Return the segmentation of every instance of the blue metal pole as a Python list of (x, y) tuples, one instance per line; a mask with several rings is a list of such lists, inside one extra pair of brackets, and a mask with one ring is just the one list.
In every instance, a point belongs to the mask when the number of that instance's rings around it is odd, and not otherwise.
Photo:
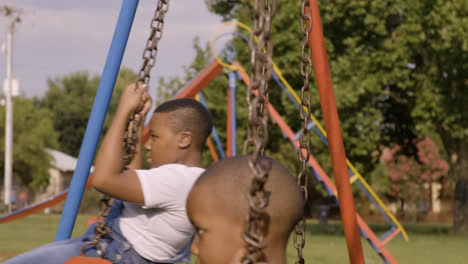
[(59, 241), (69, 239), (72, 233), (76, 218), (92, 163), (94, 158), (98, 141), (105, 118), (110, 100), (126, 46), (139, 0), (123, 0), (119, 16), (112, 41), (104, 68), (101, 80), (99, 85), (81, 147), (77, 165), (71, 182), (70, 189), (56, 234), (55, 241)]
[[(219, 152), (222, 159), (225, 159), (226, 157), (225, 153), (222, 146), (220, 139), (217, 133), (216, 127), (213, 124), (212, 130), (212, 134), (214, 138)], [(203, 96), (201, 92), (198, 93), (200, 100), (200, 102), (208, 109), (205, 101)]]
[(229, 78), (229, 85), (231, 100), (230, 99), (231, 109), (231, 117), (230, 115), (231, 123), (231, 144), (232, 156), (236, 156), (236, 115), (235, 111), (236, 107), (235, 99), (236, 81), (236, 74), (235, 72), (231, 72), (228, 74)]

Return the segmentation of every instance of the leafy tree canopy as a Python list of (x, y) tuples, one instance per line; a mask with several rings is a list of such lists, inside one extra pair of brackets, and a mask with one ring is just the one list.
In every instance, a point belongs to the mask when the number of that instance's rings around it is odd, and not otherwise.
[[(359, 0), (352, 1), (340, 0), (328, 1), (320, 0), (319, 4), (342, 128), (345, 145), (348, 157), (357, 163), (358, 170), (363, 171), (365, 177), (378, 163), (378, 155), (372, 155), (381, 145), (392, 146), (397, 143), (405, 154), (418, 157), (414, 139), (437, 133), (449, 158), (452, 175), (456, 182), (454, 225), (457, 232), (468, 234), (468, 138), (468, 95), (466, 91), (468, 66), (468, 6), (464, 0), (445, 1), (441, 0), (377, 0), (373, 1)], [(274, 59), (294, 87), (300, 88), (299, 59), (302, 36), (300, 29), (300, 1), (282, 1), (273, 20)], [(227, 19), (233, 17), (244, 23), (252, 24), (252, 1), (233, 2), (229, 0), (206, 1), (215, 12)], [(240, 59), (246, 64), (249, 60), (248, 51), (244, 44), (240, 45), (240, 40), (237, 44)], [(318, 96), (313, 96), (314, 112), (319, 114)]]
[[(53, 115), (48, 109), (44, 109), (37, 106), (32, 99), (17, 97), (14, 100), (13, 121), (14, 119), (13, 130), (13, 172), (14, 182), (19, 184), (26, 185), (36, 190), (40, 187), (48, 184), (49, 174), (49, 166), (51, 158), (45, 150), (46, 147), (55, 149), (58, 145), (58, 136), (53, 127)], [(5, 143), (5, 108), (3, 105), (0, 109), (0, 141)], [(0, 143), (0, 167), (3, 179), (5, 145)]]
[[(42, 107), (50, 110), (53, 114), (53, 122), (54, 128), (59, 134), (59, 144), (58, 149), (70, 155), (77, 157), (79, 152), (92, 108), (99, 83), (99, 76), (92, 76), (86, 72), (77, 72), (66, 76), (48, 80), (49, 88), (44, 97), (38, 101)], [(113, 115), (117, 108), (121, 93), (127, 84), (136, 81), (137, 77), (135, 73), (128, 69), (122, 69), (119, 74), (109, 106), (108, 113), (103, 129), (104, 134), (110, 125)]]

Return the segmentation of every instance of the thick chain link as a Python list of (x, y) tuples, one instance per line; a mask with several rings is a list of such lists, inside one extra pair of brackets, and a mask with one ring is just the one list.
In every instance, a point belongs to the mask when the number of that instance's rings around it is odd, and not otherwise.
[(139, 73), (139, 81), (148, 87), (149, 82), (151, 69), (152, 69), (156, 62), (156, 58), (158, 50), (158, 44), (161, 39), (163, 35), (164, 19), (169, 7), (169, 0), (159, 0), (157, 6), (157, 7), (150, 25), (151, 29), (150, 35), (146, 43), (146, 47), (143, 53), (143, 63)]
[(138, 141), (138, 137), (137, 132), (140, 120), (139, 115), (135, 114), (137, 113), (132, 113), (127, 121), (126, 131), (125, 131), (123, 139), (124, 146), (123, 147), (123, 168), (126, 169), (126, 168), (131, 162), (136, 152), (136, 148)]
[[(163, 35), (164, 19), (169, 7), (169, 0), (159, 0), (157, 6), (156, 10), (150, 24), (151, 30), (142, 56), (143, 60), (143, 63), (139, 73), (138, 83), (136, 84), (142, 83), (145, 87), (149, 87), (151, 71), (156, 62), (158, 48), (158, 44)], [(135, 113), (133, 113), (128, 120), (127, 129), (124, 136), (124, 152), (123, 159), (125, 166), (129, 164), (133, 158), (136, 146), (138, 140), (137, 135), (137, 131), (139, 120)]]
[[(312, 22), (310, 4), (309, 0), (302, 0), (302, 10), (301, 27), (304, 37), (302, 48), (300, 65), (303, 78), (303, 85), (301, 91), (301, 107), (300, 112), (303, 122), (299, 138), (299, 159), (301, 163), (301, 170), (298, 175), (297, 180), (300, 189), (303, 194), (305, 201), (307, 201), (308, 195), (308, 191), (307, 187), (308, 183), (307, 165), (310, 155), (310, 138), (309, 131), (307, 127), (310, 119), (311, 105), (311, 93), (309, 85), (309, 80), (312, 70), (312, 65), (311, 52), (309, 44), (309, 34), (312, 29)], [(304, 215), (302, 219), (295, 227), (294, 240), (294, 245), (297, 250), (297, 264), (304, 264), (305, 262), (302, 251), (305, 245), (305, 235), (306, 219)]]
[(99, 241), (102, 237), (110, 233), (112, 229), (105, 224), (105, 219), (109, 213), (111, 208), (111, 201), (110, 197), (106, 195), (101, 200), (101, 201), (103, 205), (103, 209), (100, 215), (101, 219), (96, 222), (93, 239), (91, 241), (87, 242), (81, 247), (80, 251), (81, 255), (85, 256), (84, 255), (84, 251), (88, 246), (93, 245), (98, 249), (97, 253), (102, 259), (104, 255), (104, 250)]
[(276, 6), (276, 0), (255, 0), (254, 4), (255, 12), (255, 16), (253, 24), (253, 30), (250, 35), (249, 44), (251, 52), (251, 61), (252, 69), (250, 77), (251, 82), (247, 90), (247, 101), (249, 109), (248, 121), (248, 133), (246, 141), (244, 143), (244, 154), (247, 153), (249, 147), (254, 146), (255, 148), (249, 161), (249, 166), (253, 176), (251, 185), (248, 196), (249, 208), (249, 212), (247, 218), (247, 229), (243, 234), (243, 238), (247, 244), (247, 253), (242, 260), (242, 264), (253, 264), (261, 261), (265, 261), (265, 256), (263, 252), (265, 245), (265, 235), (269, 219), (269, 217), (265, 210), (268, 204), (270, 193), (264, 189), (271, 166), (258, 160), (268, 142), (268, 112), (267, 108), (268, 100), (268, 84), (273, 70), (272, 65), (272, 60), (273, 46), (271, 40), (271, 20), (275, 12)]
[[(158, 44), (163, 35), (164, 17), (168, 10), (169, 6), (169, 0), (159, 0), (157, 7), (152, 20), (151, 21), (151, 31), (143, 53), (143, 64), (140, 70), (137, 85), (143, 84), (148, 88), (151, 70), (155, 64), (158, 48)], [(129, 117), (123, 139), (124, 146), (123, 149), (123, 167), (125, 170), (131, 162), (136, 152), (136, 148), (138, 141), (138, 137), (137, 133), (139, 122), (143, 121), (137, 113), (140, 109), (133, 113)], [(103, 208), (101, 215), (102, 220), (96, 223), (95, 232), (93, 239), (82, 246), (81, 251), (82, 256), (85, 248), (90, 245), (96, 246), (99, 249), (101, 258), (103, 255), (103, 249), (99, 242), (100, 238), (110, 233), (111, 229), (105, 224), (105, 219), (109, 213), (111, 208), (110, 196), (105, 196), (102, 198)]]

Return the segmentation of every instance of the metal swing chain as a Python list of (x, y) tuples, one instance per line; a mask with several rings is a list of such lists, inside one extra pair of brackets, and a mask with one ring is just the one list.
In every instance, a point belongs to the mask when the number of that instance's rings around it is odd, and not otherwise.
[[(248, 123), (248, 133), (243, 152), (247, 153), (249, 146), (256, 146), (251, 158), (248, 162), (253, 177), (248, 195), (249, 211), (247, 218), (247, 229), (242, 235), (247, 244), (247, 253), (242, 260), (242, 264), (251, 264), (266, 260), (262, 250), (265, 246), (265, 236), (269, 218), (268, 214), (264, 211), (267, 206), (270, 193), (264, 189), (271, 167), (258, 161), (258, 157), (263, 153), (264, 149), (268, 142), (268, 112), (267, 108), (268, 100), (268, 83), (272, 74), (272, 59), (273, 47), (271, 41), (271, 21), (276, 9), (276, 0), (254, 0), (255, 15), (253, 29), (250, 35), (249, 44), (251, 52), (251, 61), (252, 69), (250, 77), (251, 82), (247, 90), (247, 103), (249, 108)], [(255, 44), (255, 36), (257, 39), (257, 44)]]
[[(151, 31), (143, 53), (143, 64), (140, 70), (138, 82), (142, 82), (147, 88), (149, 83), (151, 70), (155, 64), (158, 48), (158, 44), (163, 35), (164, 17), (168, 10), (169, 6), (169, 0), (159, 0), (157, 7), (152, 20), (151, 21)], [(130, 164), (136, 152), (136, 146), (138, 142), (137, 131), (139, 122), (141, 117), (135, 113), (137, 112), (131, 114), (127, 122), (127, 127), (123, 139), (124, 144), (123, 151), (123, 164), (124, 170)], [(103, 257), (103, 249), (99, 242), (100, 238), (110, 233), (112, 229), (106, 225), (104, 221), (98, 221), (96, 224), (94, 236), (92, 240), (84, 244), (81, 249), (81, 255), (84, 255), (84, 249), (91, 244), (98, 248), (100, 257)], [(101, 200), (103, 204), (103, 210), (100, 216), (105, 220), (111, 209), (111, 198), (106, 195)]]
[(140, 70), (139, 75), (139, 81), (141, 81), (146, 85), (148, 85), (150, 78), (150, 73), (152, 69), (156, 62), (156, 57), (158, 50), (158, 44), (162, 37), (163, 33), (164, 22), (164, 18), (168, 10), (169, 6), (169, 0), (159, 0), (157, 7), (150, 25), (151, 27), (151, 32), (146, 44), (146, 47), (143, 53), (143, 64)]
[[(301, 92), (301, 107), (300, 112), (303, 122), (299, 138), (299, 159), (301, 163), (301, 170), (298, 175), (297, 182), (304, 197), (304, 200), (307, 201), (308, 195), (308, 191), (307, 187), (308, 183), (307, 169), (307, 165), (310, 155), (310, 140), (309, 131), (307, 127), (310, 119), (311, 107), (311, 93), (309, 85), (309, 80), (312, 70), (312, 65), (311, 52), (309, 42), (309, 34), (312, 29), (312, 21), (310, 3), (308, 0), (302, 0), (301, 29), (303, 33), (304, 37), (302, 48), (300, 65), (301, 69), (301, 74), (304, 80)], [(297, 256), (296, 264), (304, 264), (305, 262), (302, 252), (305, 245), (305, 235), (306, 219), (304, 215), (302, 219), (295, 227), (294, 240), (294, 246), (297, 251)]]
[[(153, 17), (150, 24), (151, 30), (150, 34), (146, 43), (146, 46), (143, 52), (142, 59), (143, 57), (143, 63), (139, 73), (139, 76), (137, 84), (141, 82), (147, 88), (149, 85), (151, 71), (156, 62), (158, 48), (158, 44), (163, 35), (164, 19), (169, 7), (169, 0), (159, 0)], [(123, 161), (125, 166), (129, 164), (133, 158), (136, 149), (136, 145), (138, 140), (137, 135), (138, 122), (141, 122), (134, 112), (129, 118), (124, 138), (124, 150)]]
[(83, 256), (85, 255), (84, 251), (88, 246), (92, 245), (96, 246), (98, 250), (97, 254), (98, 254), (100, 258), (103, 258), (104, 254), (104, 250), (99, 241), (102, 237), (110, 233), (111, 232), (111, 228), (105, 224), (105, 219), (109, 213), (110, 212), (111, 204), (111, 200), (109, 196), (105, 195), (102, 199), (101, 197), (101, 203), (103, 204), (103, 208), (101, 213), (100, 216), (102, 220), (101, 221), (97, 221), (96, 224), (94, 231), (94, 235), (92, 240), (87, 242), (82, 246), (80, 250), (80, 254)]

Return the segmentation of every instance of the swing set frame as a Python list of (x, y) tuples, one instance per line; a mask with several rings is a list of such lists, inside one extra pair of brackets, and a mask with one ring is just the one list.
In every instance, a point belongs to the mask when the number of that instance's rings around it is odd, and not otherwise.
[[(55, 239), (57, 241), (64, 240), (70, 238), (95, 154), (98, 141), (102, 128), (109, 103), (120, 67), (122, 59), (128, 39), (139, 0), (123, 0), (122, 6), (95, 99), (82, 144), (76, 169), (74, 173)], [(353, 198), (351, 188), (339, 121), (325, 46), (317, 0), (308, 0), (312, 17), (312, 30), (309, 35), (309, 42), (326, 130), (329, 140), (328, 146), (330, 150), (339, 199), (339, 203), (343, 222), (349, 257), (351, 264), (364, 263), (364, 259)], [(194, 97), (200, 91), (223, 70), (222, 66), (215, 61), (206, 68), (183, 90), (177, 94), (175, 98)], [(143, 142), (149, 139), (148, 127), (144, 130)]]

